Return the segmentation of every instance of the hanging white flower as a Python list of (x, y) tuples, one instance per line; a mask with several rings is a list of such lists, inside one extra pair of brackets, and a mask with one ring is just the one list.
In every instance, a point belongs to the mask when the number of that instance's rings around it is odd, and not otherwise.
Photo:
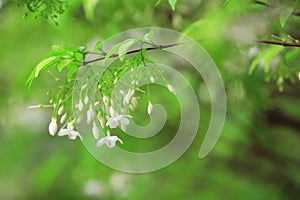
[(87, 112), (87, 124), (91, 124), (89, 123), (94, 119), (94, 115), (95, 115), (94, 111), (92, 107), (92, 105), (90, 105), (90, 107), (88, 111)]
[(129, 120), (128, 118), (132, 118), (132, 116), (128, 115), (124, 115), (120, 114), (122, 115), (117, 115), (114, 117), (109, 118), (106, 124), (107, 127), (108, 125), (111, 129), (114, 128), (115, 128), (122, 123), (122, 124), (127, 125), (128, 125), (130, 121)]
[(78, 107), (79, 111), (82, 111), (84, 107), (84, 105), (81, 99), (80, 100), (78, 104)]
[(152, 103), (150, 102), (149, 101), (147, 112), (148, 110), (148, 115), (150, 115), (152, 113), (153, 107)]
[(150, 80), (153, 84), (155, 81), (154, 77), (152, 76), (151, 75)]
[(55, 118), (52, 118), (48, 128), (50, 135), (54, 136), (57, 132), (58, 128), (57, 121)]
[(98, 127), (97, 127), (95, 122), (93, 122), (93, 125), (92, 132), (95, 139), (98, 139), (100, 135), (100, 131), (99, 131)]
[(176, 96), (177, 96), (177, 92), (173, 87), (173, 85), (172, 87), (169, 83), (167, 86), (168, 90), (174, 94)]
[(74, 120), (68, 123), (67, 124), (67, 129), (72, 130), (74, 130)]
[(82, 140), (83, 140), (79, 132), (69, 129), (62, 129), (58, 132), (58, 136), (63, 136), (67, 135), (69, 139), (74, 140), (78, 137)]
[(103, 96), (103, 101), (105, 105), (107, 105), (109, 101), (109, 98), (107, 96)]
[(67, 117), (67, 113), (66, 113), (61, 117), (60, 122), (62, 124), (66, 121)]
[(122, 145), (123, 143), (123, 141), (119, 138), (116, 136), (107, 136), (103, 138), (101, 138), (101, 139), (97, 141), (97, 147), (101, 147), (102, 145), (106, 144), (108, 148), (112, 148), (115, 147), (117, 141), (119, 141)]
[(85, 96), (84, 100), (84, 104), (88, 104), (89, 100), (88, 96)]
[(124, 97), (123, 101), (124, 105), (128, 105), (130, 102), (131, 97), (134, 95), (135, 91), (133, 89), (129, 89), (129, 90), (125, 96)]
[(62, 115), (64, 110), (64, 105), (62, 105), (58, 110), (58, 115)]

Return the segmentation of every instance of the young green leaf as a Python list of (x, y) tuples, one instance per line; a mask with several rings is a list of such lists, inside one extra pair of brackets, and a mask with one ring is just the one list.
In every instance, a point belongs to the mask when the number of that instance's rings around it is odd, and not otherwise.
[(157, 0), (157, 1), (154, 6), (155, 7), (156, 7), (160, 4), (162, 0)]
[(279, 46), (273, 45), (271, 46), (260, 53), (260, 55), (255, 58), (252, 62), (249, 70), (249, 74), (252, 74), (256, 68), (260, 61), (261, 62), (263, 59), (264, 63), (264, 67), (265, 73), (269, 72), (270, 67), (271, 63), (276, 55), (278, 55), (284, 48), (283, 46)]
[(56, 56), (52, 56), (54, 57), (50, 57), (43, 60), (39, 63), (38, 64), (35, 69), (35, 73), (34, 77), (37, 78), (41, 70), (42, 71), (46, 69), (51, 66), (55, 61), (56, 63), (56, 61), (58, 57)]
[(101, 51), (102, 49), (102, 41), (100, 40), (98, 41), (97, 42), (94, 46), (94, 51)]
[(61, 60), (59, 64), (57, 66), (59, 72), (60, 72), (67, 66), (71, 63), (72, 63), (72, 60), (70, 59), (64, 59), (62, 60)]
[(137, 41), (135, 39), (131, 39), (133, 40), (130, 40), (124, 44), (120, 46), (120, 48), (118, 50), (119, 59), (122, 61), (123, 61), (127, 52), (130, 47), (134, 45)]
[(175, 10), (175, 5), (176, 7), (177, 0), (169, 0), (169, 3), (173, 11)]
[(151, 31), (146, 34), (145, 33), (144, 40), (147, 41), (151, 42), (153, 38), (153, 35), (154, 33), (152, 29)]
[[(103, 61), (103, 65), (105, 65), (109, 58), (111, 58), (115, 52), (116, 53), (118, 50), (118, 56), (120, 56), (121, 54), (120, 61), (122, 56), (122, 60), (123, 60), (125, 55), (126, 55), (126, 51), (133, 45), (137, 42), (141, 40), (140, 38), (135, 38), (137, 39), (127, 39), (124, 41), (117, 44), (112, 47), (110, 51), (106, 54), (105, 59)], [(122, 48), (120, 47), (123, 46)]]
[(288, 19), (292, 14), (294, 10), (294, 8), (288, 7), (284, 7), (286, 8), (282, 8), (281, 13), (279, 17), (280, 24), (282, 28), (284, 28), (286, 24), (286, 22)]

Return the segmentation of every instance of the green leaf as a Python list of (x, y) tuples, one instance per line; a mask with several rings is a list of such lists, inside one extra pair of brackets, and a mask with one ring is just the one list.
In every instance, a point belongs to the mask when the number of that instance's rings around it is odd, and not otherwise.
[(88, 20), (92, 20), (94, 17), (95, 10), (97, 6), (97, 5), (99, 2), (99, 0), (83, 0), (83, 2), (82, 2), (85, 15)]
[(101, 51), (102, 49), (102, 42), (100, 39), (94, 46), (94, 51)]
[(260, 55), (255, 58), (252, 62), (249, 70), (249, 74), (252, 74), (256, 68), (260, 61), (264, 60), (264, 67), (265, 73), (268, 73), (270, 68), (271, 63), (276, 55), (278, 55), (284, 48), (283, 46), (271, 45), (271, 46), (260, 53)]
[(176, 7), (177, 0), (169, 0), (169, 3), (173, 11), (175, 10), (175, 5)]
[(162, 0), (157, 0), (157, 1), (154, 6), (156, 7), (160, 4)]
[(144, 40), (147, 41), (152, 41), (154, 32), (153, 31), (152, 29), (151, 31), (146, 34), (145, 33)]
[(60, 72), (67, 66), (71, 63), (74, 62), (70, 59), (65, 59), (61, 60), (59, 64), (57, 66), (59, 72)]
[(70, 68), (67, 74), (67, 78), (69, 82), (71, 79), (72, 79), (74, 74), (78, 74), (77, 73), (79, 69), (79, 66), (72, 66), (74, 67)]
[(35, 73), (34, 77), (37, 78), (40, 72), (41, 71), (42, 71), (48, 68), (49, 67), (56, 61), (57, 57), (58, 56), (52, 56), (54, 57), (50, 57), (43, 60), (37, 65), (35, 69)]
[(132, 39), (134, 40), (128, 40), (128, 42), (124, 43), (126, 44), (121, 45), (119, 49), (118, 50), (119, 59), (122, 61), (123, 61), (128, 50), (128, 49), (136, 43), (136, 40)]
[[(120, 59), (121, 61), (121, 56), (123, 60), (125, 55), (126, 55), (126, 51), (123, 51), (127, 49), (127, 50), (135, 43), (141, 40), (142, 39), (138, 38), (136, 39), (127, 39), (124, 41), (117, 44), (112, 47), (110, 51), (106, 54), (105, 59), (103, 61), (103, 65), (105, 65), (109, 58), (111, 58), (112, 55), (118, 51), (119, 56), (121, 55)], [(120, 47), (123, 45), (125, 45), (122, 48)], [(119, 50), (120, 48), (122, 49), (120, 50)]]
[(284, 28), (286, 24), (286, 22), (288, 19), (292, 14), (294, 10), (295, 9), (290, 7), (286, 7), (281, 9), (281, 13), (279, 17), (280, 24), (282, 28)]

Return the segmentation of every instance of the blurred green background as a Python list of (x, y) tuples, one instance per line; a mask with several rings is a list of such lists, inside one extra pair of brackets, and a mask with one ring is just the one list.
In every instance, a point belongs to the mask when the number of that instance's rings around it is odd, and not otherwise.
[[(0, 112), (0, 200), (29, 199), (203, 199), (297, 199), (300, 195), (300, 102), (300, 84), (298, 79), (294, 84), (287, 83), (283, 92), (279, 92), (275, 82), (265, 82), (265, 73), (260, 69), (250, 76), (248, 72), (251, 59), (250, 50), (257, 45), (248, 41), (260, 34), (267, 34), (278, 27), (278, 23), (266, 14), (265, 8), (253, 5), (248, 2), (231, 1), (224, 7), (225, 1), (209, 1), (179, 0), (176, 6), (176, 11), (172, 11), (167, 1), (163, 1), (155, 8), (156, 1), (133, 0), (123, 1), (101, 0), (74, 0), (69, 2), (68, 10), (58, 18), (59, 26), (41, 17), (34, 19), (35, 14), (30, 14), (25, 18), (26, 9), (8, 1), (0, 1)], [(227, 93), (228, 107), (226, 122), (221, 137), (212, 152), (203, 159), (198, 159), (198, 152), (210, 119), (210, 106), (204, 83), (200, 77), (195, 77), (192, 71), (181, 68), (182, 73), (188, 78), (199, 98), (201, 114), (200, 128), (196, 139), (186, 153), (172, 165), (158, 171), (139, 175), (122, 173), (106, 167), (91, 156), (79, 140), (71, 141), (66, 138), (51, 137), (48, 133), (48, 125), (51, 115), (51, 110), (28, 110), (27, 106), (49, 101), (45, 93), (53, 84), (53, 80), (46, 74), (41, 76), (34, 84), (30, 93), (24, 83), (33, 68), (51, 49), (52, 44), (81, 47), (96, 38), (104, 39), (128, 29), (149, 26), (156, 26), (170, 28), (183, 32), (200, 41), (215, 61), (223, 77)], [(169, 116), (169, 130), (176, 129), (178, 125), (171, 122), (177, 118), (176, 114)], [(146, 105), (136, 111), (143, 113), (145, 120), (149, 120), (146, 115)], [(153, 92), (154, 98), (164, 98), (164, 93)], [(153, 87), (154, 92), (160, 89)]]

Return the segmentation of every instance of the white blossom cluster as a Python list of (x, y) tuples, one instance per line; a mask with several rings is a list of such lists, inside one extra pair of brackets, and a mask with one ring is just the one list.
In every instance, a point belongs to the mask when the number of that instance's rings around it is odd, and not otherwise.
[[(82, 135), (77, 131), (75, 127), (85, 119), (87, 124), (91, 125), (91, 132), (96, 141), (96, 146), (101, 148), (104, 144), (109, 148), (115, 147), (117, 142), (123, 144), (123, 142), (117, 135), (110, 136), (110, 130), (120, 127), (125, 133), (126, 129), (126, 125), (128, 125), (132, 116), (118, 113), (128, 113), (128, 108), (133, 111), (138, 106), (138, 97), (134, 96), (137, 90), (143, 92), (138, 86), (138, 80), (133, 80), (128, 90), (128, 84), (127, 89), (121, 88), (117, 91), (120, 93), (112, 98), (108, 95), (103, 95), (103, 91), (99, 93), (100, 87), (96, 95), (98, 97), (98, 101), (94, 102), (90, 100), (86, 89), (87, 85), (82, 86), (79, 100), (75, 105), (75, 109), (72, 116), (66, 110), (67, 104), (62, 99), (52, 106), (55, 109), (49, 125), (49, 134), (53, 136), (57, 134), (59, 136), (68, 136), (69, 140), (74, 140), (78, 137), (81, 141), (83, 139)], [(149, 99), (147, 110), (148, 115), (151, 115), (153, 109), (153, 105)], [(169, 84), (167, 84), (168, 90), (175, 95), (177, 95), (177, 91)], [(100, 130), (106, 132), (104, 137), (100, 138)], [(47, 106), (37, 105), (39, 106), (30, 106), (30, 108), (45, 107), (51, 107)], [(154, 77), (150, 76), (149, 79), (153, 84), (155, 81)]]

